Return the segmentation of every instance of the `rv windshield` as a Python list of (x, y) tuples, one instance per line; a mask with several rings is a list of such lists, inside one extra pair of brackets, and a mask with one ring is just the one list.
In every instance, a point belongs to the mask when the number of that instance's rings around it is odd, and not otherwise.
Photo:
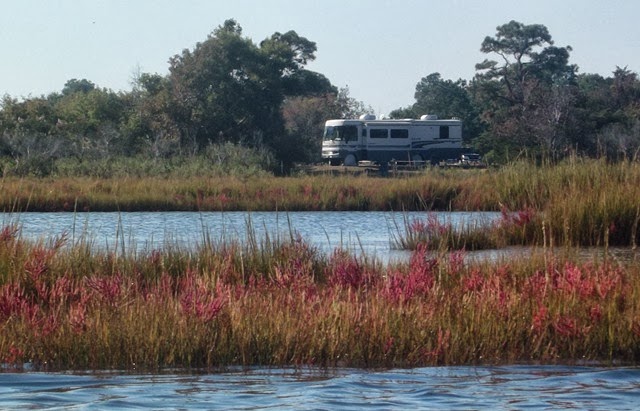
[(345, 126), (329, 126), (325, 127), (324, 134), (324, 140), (330, 141), (329, 140), (349, 142), (350, 141), (357, 140), (358, 133), (357, 131), (357, 127), (353, 125), (347, 125)]

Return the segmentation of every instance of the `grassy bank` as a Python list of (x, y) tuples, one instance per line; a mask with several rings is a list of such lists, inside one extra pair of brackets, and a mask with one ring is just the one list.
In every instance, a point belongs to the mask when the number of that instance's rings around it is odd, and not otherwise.
[[(520, 210), (526, 208), (552, 211), (553, 219), (565, 217), (561, 211), (583, 204), (585, 210), (601, 209), (604, 216), (628, 206), (640, 191), (640, 163), (608, 164), (604, 161), (572, 158), (560, 164), (538, 166), (522, 162), (496, 169), (478, 170), (461, 170), (430, 168), (417, 175), (385, 178), (348, 175), (304, 175), (293, 177), (249, 176), (174, 177), (66, 178), (3, 178), (0, 182), (0, 208), (4, 211), (81, 211), (198, 210), (202, 211), (239, 210), (403, 210)], [(637, 204), (630, 208), (635, 212)]]
[(299, 237), (280, 242), (255, 238), (243, 244), (204, 241), (195, 251), (168, 246), (163, 249), (127, 255), (93, 250), (89, 243), (67, 244), (64, 236), (45, 244), (24, 242), (15, 226), (0, 230), (0, 361), (5, 369), (19, 369), (26, 363), (43, 370), (97, 369), (156, 370), (167, 368), (213, 368), (231, 365), (306, 365), (374, 367), (509, 363), (527, 361), (550, 363), (597, 360), (637, 363), (640, 353), (640, 268), (597, 258), (587, 263), (545, 253), (509, 261), (466, 263), (462, 252), (432, 254), (420, 246), (407, 263), (385, 266), (339, 251), (325, 257)]
[[(0, 182), (0, 207), (5, 211), (205, 211), (278, 211), (368, 210), (437, 209), (448, 209), (456, 195), (458, 183), (455, 174), (437, 173), (426, 173), (418, 177), (385, 179), (362, 176), (328, 176), (272, 177), (257, 176), (243, 179), (236, 177), (221, 177), (182, 179), (167, 178), (81, 179), (5, 179)], [(482, 206), (491, 206), (489, 201)]]
[(490, 201), (474, 201), (485, 190), (484, 199), (493, 198), (503, 217), (493, 225), (480, 225), (474, 222), (461, 228), (454, 228), (450, 223), (439, 221), (427, 213), (425, 218), (406, 222), (406, 236), (398, 240), (401, 247), (414, 249), (422, 243), (433, 249), (441, 248), (468, 249), (498, 248), (513, 245), (532, 245), (542, 247), (565, 246), (627, 246), (635, 248), (640, 240), (638, 228), (640, 220), (640, 163), (607, 164), (603, 161), (582, 160), (575, 158), (559, 165), (538, 167), (522, 162), (475, 178), (479, 188), (474, 190), (466, 183), (452, 203), (453, 209), (472, 210), (471, 204), (481, 205), (477, 209), (492, 209), (489, 205)]

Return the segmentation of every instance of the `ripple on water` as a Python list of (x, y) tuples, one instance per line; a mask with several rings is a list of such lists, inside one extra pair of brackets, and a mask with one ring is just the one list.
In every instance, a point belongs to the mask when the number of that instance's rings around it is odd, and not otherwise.
[(571, 408), (601, 410), (632, 409), (640, 402), (640, 369), (550, 366), (507, 366), (503, 367), (441, 367), (377, 371), (346, 369), (255, 369), (215, 374), (196, 374), (123, 375), (115, 373), (93, 374), (38, 373), (32, 372), (0, 374), (0, 409), (41, 409), (77, 407), (107, 409), (138, 408), (193, 409), (333, 409), (353, 410), (413, 409), (462, 409), (477, 408), (538, 409)]

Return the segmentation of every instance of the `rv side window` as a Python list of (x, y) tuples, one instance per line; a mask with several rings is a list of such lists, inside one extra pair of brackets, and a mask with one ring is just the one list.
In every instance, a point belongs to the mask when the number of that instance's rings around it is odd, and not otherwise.
[(439, 135), (440, 139), (448, 139), (449, 137), (449, 126), (440, 126)]
[(408, 129), (392, 129), (390, 132), (390, 137), (393, 138), (408, 138)]
[(370, 138), (374, 139), (377, 138), (387, 138), (388, 136), (388, 130), (386, 129), (371, 129), (370, 132)]

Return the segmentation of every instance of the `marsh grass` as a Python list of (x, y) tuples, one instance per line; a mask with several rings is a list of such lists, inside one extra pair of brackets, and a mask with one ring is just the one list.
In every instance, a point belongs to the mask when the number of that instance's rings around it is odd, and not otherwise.
[[(623, 163), (609, 164), (602, 160), (589, 160), (572, 158), (558, 165), (535, 166), (527, 163), (516, 163), (497, 172), (479, 174), (477, 183), (484, 189), (492, 192), (503, 218), (494, 225), (467, 224), (455, 227), (450, 224), (435, 221), (429, 213), (421, 220), (406, 221), (398, 242), (400, 248), (415, 249), (421, 242), (436, 250), (440, 246), (470, 250), (488, 248), (498, 248), (511, 245), (527, 245), (544, 247), (563, 246), (569, 247), (578, 246), (623, 246), (636, 247), (639, 241), (638, 224), (640, 220), (640, 163)], [(452, 204), (454, 209), (467, 209), (468, 205), (473, 203), (474, 189), (462, 187), (461, 194)]]
[[(458, 192), (453, 176), (424, 174), (416, 177), (383, 179), (361, 176), (337, 176), (264, 177), (260, 175), (244, 177), (233, 176), (219, 177), (166, 178), (132, 177), (100, 179), (88, 178), (37, 179), (33, 178), (5, 178), (0, 181), (0, 208), (5, 211), (233, 211), (315, 211), (338, 210), (348, 211), (449, 209)], [(491, 204), (485, 203), (478, 206), (485, 207)]]
[[(640, 267), (606, 258), (609, 245), (637, 246), (640, 215), (640, 166), (635, 163), (614, 164), (574, 158), (556, 166), (521, 164), (479, 173), (466, 173), (460, 170), (431, 170), (431, 174), (403, 179), (332, 177), (191, 179), (53, 180), (1, 179), (2, 207), (7, 211), (40, 210), (254, 210), (395, 209), (502, 210), (502, 220), (491, 226), (468, 224), (460, 232), (445, 221), (404, 222), (415, 229), (399, 241), (402, 247), (415, 249), (409, 262), (387, 265), (339, 249), (326, 256), (294, 233), (259, 236), (249, 220), (247, 241), (204, 236), (200, 245), (192, 249), (169, 243), (160, 248), (140, 251), (127, 245), (121, 235), (113, 249), (99, 249), (81, 235), (63, 235), (46, 242), (23, 240), (18, 225), (4, 225), (0, 230), (0, 363), (3, 369), (19, 369), (26, 363), (43, 370), (91, 369), (156, 370), (167, 368), (213, 368), (231, 365), (309, 365), (375, 367), (534, 362), (596, 361), (637, 363), (640, 352)], [(501, 247), (511, 244), (532, 245), (543, 252), (486, 262), (466, 261), (464, 250)], [(585, 261), (573, 258), (579, 245), (600, 245), (604, 257)]]
[(485, 219), (455, 222), (441, 213), (427, 212), (424, 217), (418, 217), (408, 218), (405, 214), (402, 227), (396, 224), (392, 242), (395, 248), (413, 250), (420, 246), (424, 246), (432, 250), (465, 250), (469, 251), (504, 248), (508, 246), (521, 245), (525, 246), (536, 245), (543, 240), (542, 236), (543, 232), (538, 228), (540, 221), (538, 213), (532, 209), (528, 209), (516, 212), (511, 212), (503, 209), (500, 218), (495, 220)]
[(566, 256), (545, 253), (514, 259), (474, 263), (466, 262), (464, 252), (433, 252), (420, 245), (408, 262), (384, 266), (339, 249), (325, 256), (297, 236), (255, 238), (249, 242), (209, 241), (189, 250), (177, 246), (140, 252), (119, 253), (89, 247), (87, 241), (71, 243), (65, 235), (48, 242), (25, 242), (14, 225), (0, 229), (0, 362), (4, 370), (21, 368), (26, 363), (39, 370), (117, 370), (206, 369), (235, 365), (304, 365), (378, 367), (502, 363), (520, 362), (613, 361), (636, 363), (640, 352), (640, 273), (637, 266), (626, 266), (607, 260), (579, 263)]

